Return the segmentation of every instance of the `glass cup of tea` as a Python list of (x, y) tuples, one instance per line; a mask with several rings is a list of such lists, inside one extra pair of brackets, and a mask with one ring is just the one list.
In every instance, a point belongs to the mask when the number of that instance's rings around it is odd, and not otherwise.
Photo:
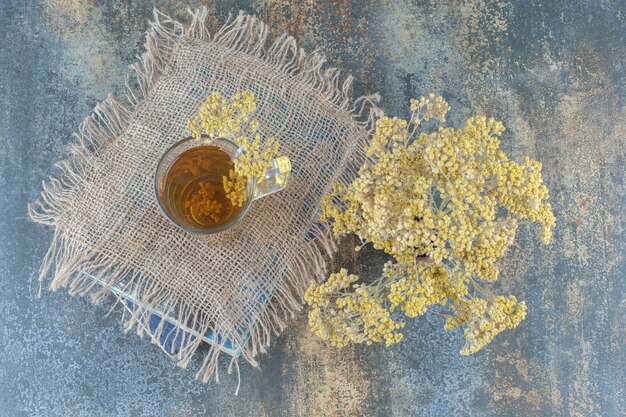
[(224, 231), (240, 222), (252, 205), (253, 201), (284, 189), (290, 179), (291, 167), (289, 159), (283, 156), (274, 159), (263, 178), (248, 178), (246, 192), (248, 197), (242, 206), (233, 205), (224, 189), (223, 180), (234, 167), (234, 159), (246, 150), (227, 138), (213, 138), (203, 135), (200, 141), (189, 137), (178, 142), (169, 148), (158, 163), (155, 173), (154, 181), (156, 198), (159, 207), (165, 217), (175, 225), (185, 231), (198, 234), (212, 234)]

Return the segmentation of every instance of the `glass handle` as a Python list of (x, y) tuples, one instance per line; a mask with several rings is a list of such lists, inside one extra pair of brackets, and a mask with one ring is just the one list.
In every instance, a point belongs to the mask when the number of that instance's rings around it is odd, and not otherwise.
[(284, 189), (289, 181), (291, 174), (291, 163), (288, 157), (282, 156), (272, 160), (272, 166), (267, 169), (264, 177), (257, 180), (257, 182), (253, 198), (255, 200), (266, 196)]

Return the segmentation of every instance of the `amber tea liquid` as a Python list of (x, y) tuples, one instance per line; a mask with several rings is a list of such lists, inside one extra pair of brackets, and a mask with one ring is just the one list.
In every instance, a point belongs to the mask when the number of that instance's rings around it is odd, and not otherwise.
[(209, 229), (221, 226), (227, 223), (241, 211), (241, 207), (233, 206), (231, 202), (227, 197), (223, 187), (223, 177), (228, 175), (234, 164), (229, 155), (218, 147), (212, 146), (200, 146), (184, 151), (171, 166), (165, 177), (165, 185), (161, 199), (170, 216), (177, 219), (181, 223), (190, 227)]

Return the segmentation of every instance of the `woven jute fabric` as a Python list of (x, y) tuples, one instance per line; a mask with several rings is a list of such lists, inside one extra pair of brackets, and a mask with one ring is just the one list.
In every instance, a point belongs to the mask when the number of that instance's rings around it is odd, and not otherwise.
[[(119, 100), (110, 96), (96, 107), (80, 128), (68, 159), (57, 164), (60, 171), (46, 182), (40, 199), (29, 206), (31, 219), (55, 227), (53, 242), (41, 266), (40, 280), (48, 279), (51, 290), (67, 287), (72, 295), (90, 295), (96, 304), (105, 298), (112, 288), (121, 288), (148, 309), (156, 309), (191, 327), (199, 336), (215, 332), (215, 345), (201, 351), (204, 356), (197, 377), (206, 382), (214, 372), (224, 343), (228, 340), (246, 361), (256, 366), (255, 356), (269, 345), (272, 335), (278, 335), (295, 312), (302, 308), (302, 297), (311, 280), (324, 278), (324, 252), (333, 253), (334, 243), (331, 234), (319, 223), (320, 203), (334, 182), (349, 184), (363, 160), (363, 148), (378, 110), (376, 95), (351, 100), (352, 77), (342, 77), (337, 69), (325, 67), (325, 58), (319, 53), (306, 54), (289, 35), (268, 40), (268, 28), (256, 18), (241, 13), (211, 36), (206, 26), (207, 10), (192, 12), (186, 25), (156, 11), (146, 38), (146, 52), (133, 67), (135, 76), (127, 81), (127, 97)], [(262, 137), (276, 137), (293, 165), (292, 180), (285, 190), (254, 203), (244, 220), (232, 229), (217, 235), (191, 235), (176, 228), (162, 216), (155, 201), (153, 178), (157, 163), (168, 147), (185, 136), (185, 126), (207, 96), (216, 90), (227, 96), (239, 91), (251, 91), (259, 98), (256, 116)], [(163, 327), (147, 331), (149, 315), (135, 312), (124, 318), (125, 327), (159, 340)], [(197, 351), (202, 339), (198, 337), (187, 340), (176, 356), (179, 365), (186, 366)]]

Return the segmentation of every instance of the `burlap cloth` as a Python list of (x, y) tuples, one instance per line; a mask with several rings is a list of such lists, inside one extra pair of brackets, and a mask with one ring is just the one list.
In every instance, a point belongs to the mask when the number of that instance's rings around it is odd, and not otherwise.
[[(228, 339), (243, 358), (256, 367), (255, 356), (269, 345), (271, 336), (279, 334), (293, 314), (302, 307), (302, 297), (311, 280), (325, 277), (323, 251), (332, 253), (335, 245), (329, 233), (318, 223), (321, 200), (334, 182), (350, 182), (364, 158), (362, 150), (378, 110), (377, 95), (350, 100), (352, 77), (343, 78), (335, 68), (324, 68), (325, 60), (321, 54), (307, 54), (286, 34), (270, 43), (267, 26), (254, 17), (241, 13), (212, 36), (206, 27), (207, 10), (193, 12), (187, 26), (156, 11), (146, 38), (146, 52), (133, 67), (136, 77), (127, 82), (127, 97), (123, 102), (108, 96), (81, 125), (68, 159), (57, 164), (61, 171), (46, 182), (40, 199), (28, 207), (33, 220), (55, 227), (53, 241), (41, 267), (40, 281), (53, 271), (49, 288), (69, 287), (70, 294), (90, 295), (95, 303), (103, 300), (113, 287), (121, 287), (143, 305), (164, 312), (203, 336), (214, 331), (216, 343), (207, 351), (197, 374), (205, 383), (215, 371), (220, 352)], [(292, 180), (286, 190), (256, 202), (242, 223), (222, 234), (207, 236), (191, 235), (175, 228), (159, 213), (153, 190), (153, 175), (157, 162), (168, 147), (183, 137), (187, 120), (195, 114), (204, 98), (215, 90), (227, 95), (247, 89), (259, 97), (257, 114), (262, 136), (275, 136), (293, 165)], [(190, 340), (176, 355), (179, 365), (186, 366), (200, 345), (201, 338)], [(139, 335), (146, 333), (148, 314), (133, 314), (125, 319), (125, 329), (136, 328)], [(162, 326), (148, 333), (154, 342), (159, 339)]]

